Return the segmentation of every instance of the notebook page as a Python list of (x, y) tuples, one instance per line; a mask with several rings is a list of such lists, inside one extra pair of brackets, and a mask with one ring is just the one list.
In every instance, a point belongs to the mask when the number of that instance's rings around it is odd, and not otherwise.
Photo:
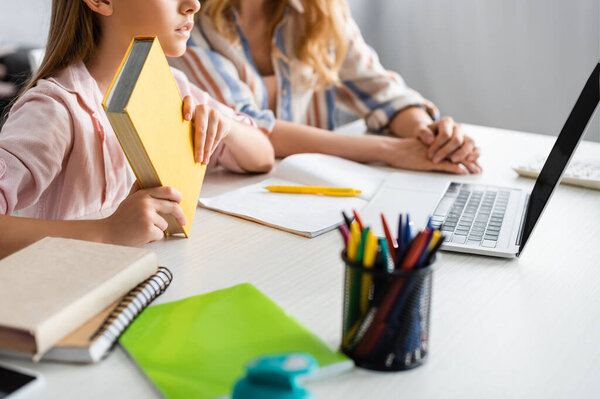
[(368, 200), (373, 197), (389, 173), (372, 167), (338, 157), (321, 154), (296, 154), (283, 159), (271, 174), (272, 177), (288, 180), (295, 185), (328, 186), (353, 188), (362, 191), (361, 198)]
[[(209, 198), (199, 198), (200, 205), (217, 211), (251, 220), (263, 224), (308, 237), (313, 237), (333, 229), (343, 221), (341, 214), (342, 210), (351, 213), (352, 209), (361, 210), (376, 193), (385, 180), (389, 173), (355, 162), (332, 156), (320, 154), (296, 154), (281, 161), (265, 180), (222, 194)], [(269, 185), (302, 185), (347, 187), (361, 190), (362, 194), (355, 197), (335, 197), (315, 195), (271, 193), (264, 188)]]
[(342, 221), (341, 210), (349, 212), (354, 208), (358, 210), (362, 209), (369, 201), (358, 197), (334, 197), (314, 195), (272, 193), (263, 188), (268, 185), (297, 185), (299, 182), (275, 178), (270, 179), (210, 198), (200, 198), (200, 204), (211, 209), (255, 221), (259, 223), (309, 237), (313, 237), (337, 227)]

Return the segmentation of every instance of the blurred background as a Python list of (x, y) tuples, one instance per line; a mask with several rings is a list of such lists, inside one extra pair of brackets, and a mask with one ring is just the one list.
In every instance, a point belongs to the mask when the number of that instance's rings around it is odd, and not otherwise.
[[(437, 104), (444, 115), (450, 115), (462, 122), (553, 135), (558, 134), (595, 64), (600, 61), (600, 0), (347, 0), (367, 42), (377, 51), (384, 66), (401, 74), (409, 85)], [(49, 24), (50, 0), (0, 0), (0, 45), (11, 43), (40, 47), (44, 45)], [(585, 138), (600, 142), (600, 112), (596, 112)]]

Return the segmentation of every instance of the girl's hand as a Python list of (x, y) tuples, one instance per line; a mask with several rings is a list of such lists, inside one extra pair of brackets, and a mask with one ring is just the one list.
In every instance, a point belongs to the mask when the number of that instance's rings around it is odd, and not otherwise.
[(140, 190), (136, 181), (128, 196), (123, 201), (112, 215), (101, 221), (104, 225), (105, 242), (111, 242), (116, 244), (132, 246), (140, 246), (155, 241), (161, 240), (164, 236), (164, 231), (169, 225), (162, 215), (167, 214), (172, 214), (180, 224), (184, 225), (186, 221), (183, 212), (178, 204), (182, 198), (181, 194), (171, 187), (158, 187)]
[(439, 171), (464, 175), (469, 173), (470, 169), (464, 162), (454, 163), (448, 160), (443, 160), (437, 163), (428, 158), (428, 152), (429, 148), (420, 140), (416, 138), (397, 138), (387, 137), (386, 150), (383, 159), (388, 165), (398, 168), (425, 171)]
[(461, 124), (457, 123), (450, 117), (444, 117), (438, 121), (425, 125), (422, 124), (417, 127), (418, 131), (417, 136), (422, 142), (429, 146), (427, 154), (427, 158), (437, 164), (446, 159), (454, 163), (462, 163), (472, 173), (481, 173), (481, 168), (477, 161), (480, 154), (479, 150), (475, 145), (473, 139), (463, 133)]
[(192, 97), (188, 95), (183, 100), (183, 111), (184, 119), (193, 122), (194, 130), (194, 151), (195, 161), (206, 165), (210, 162), (210, 157), (218, 145), (229, 133), (231, 129), (231, 121), (219, 112), (205, 104), (195, 106)]

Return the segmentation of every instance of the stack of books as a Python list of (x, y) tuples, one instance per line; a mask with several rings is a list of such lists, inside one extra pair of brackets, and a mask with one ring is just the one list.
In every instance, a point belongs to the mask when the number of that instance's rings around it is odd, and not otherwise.
[(40, 359), (81, 363), (96, 362), (106, 355), (122, 333), (141, 312), (146, 307), (169, 286), (173, 276), (169, 270), (158, 266), (157, 256), (148, 250), (69, 239), (47, 237), (0, 261), (0, 344), (0, 353), (31, 357), (36, 361)]

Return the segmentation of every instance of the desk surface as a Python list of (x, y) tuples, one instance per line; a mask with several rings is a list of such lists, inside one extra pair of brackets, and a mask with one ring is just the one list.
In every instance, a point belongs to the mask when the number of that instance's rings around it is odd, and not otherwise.
[[(596, 396), (600, 390), (600, 251), (597, 238), (600, 232), (600, 192), (561, 185), (554, 195), (521, 258), (506, 260), (445, 252), (434, 278), (430, 358), (424, 366), (406, 372), (380, 373), (357, 369), (343, 375), (310, 384), (310, 389), (320, 398), (385, 398), (406, 395), (412, 398), (508, 398), (580, 398)], [(333, 347), (339, 346), (341, 321), (343, 270), (339, 255), (341, 240), (336, 230), (310, 240), (251, 222), (198, 208), (190, 239), (171, 239), (147, 246), (158, 253), (161, 264), (170, 267), (175, 276), (173, 284), (156, 303), (162, 303), (250, 281)], [(14, 360), (8, 362), (40, 371), (45, 380), (45, 388), (27, 397), (147, 398), (161, 397), (120, 347), (97, 365), (81, 366), (48, 363), (33, 365), (28, 361)], [(466, 125), (465, 130), (475, 138), (482, 151), (483, 175), (467, 177), (471, 180), (531, 188), (534, 180), (518, 178), (509, 166), (548, 152), (554, 142), (551, 137)], [(242, 179), (217, 172), (207, 177), (202, 195), (217, 193), (231, 187), (262, 180), (262, 175)], [(578, 157), (600, 157), (600, 144), (584, 142), (578, 150)], [(357, 131), (361, 125), (353, 124), (346, 131)]]

